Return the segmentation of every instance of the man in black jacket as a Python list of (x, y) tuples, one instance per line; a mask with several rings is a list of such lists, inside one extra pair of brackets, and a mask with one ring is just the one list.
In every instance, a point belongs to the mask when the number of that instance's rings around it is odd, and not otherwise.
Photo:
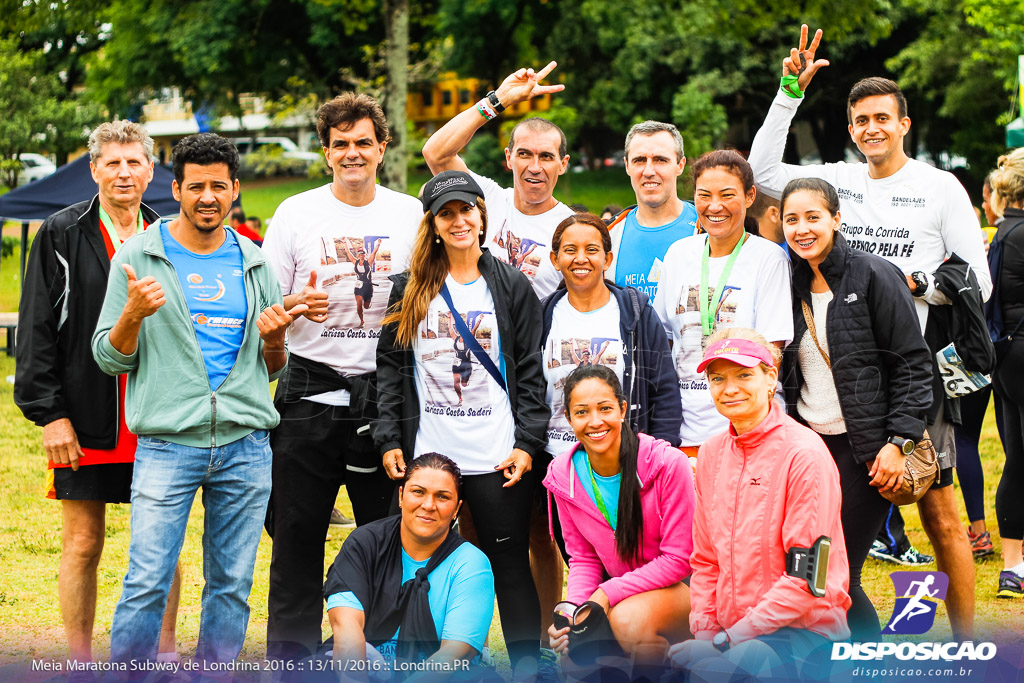
[[(93, 359), (90, 343), (104, 298), (111, 259), (124, 241), (158, 219), (158, 215), (142, 203), (142, 196), (154, 176), (153, 141), (140, 125), (125, 120), (99, 125), (89, 137), (90, 169), (100, 191), (90, 200), (78, 203), (49, 216), (36, 235), (29, 258), (20, 305), (14, 398), (24, 415), (43, 429), (43, 444), (49, 463), (47, 496), (62, 501), (62, 554), (58, 577), (58, 597), (72, 660), (90, 661), (97, 588), (97, 570), (105, 535), (105, 504), (130, 502), (136, 440), (124, 424), (124, 380), (103, 374)], [(180, 577), (176, 574), (165, 615), (160, 645), (164, 660), (176, 660), (174, 632)]]

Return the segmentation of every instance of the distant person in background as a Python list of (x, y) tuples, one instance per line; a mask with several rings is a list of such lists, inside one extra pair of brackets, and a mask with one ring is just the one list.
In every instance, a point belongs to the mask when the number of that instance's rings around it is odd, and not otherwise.
[[(14, 400), (28, 418), (42, 428), (43, 446), (48, 459), (47, 497), (62, 501), (62, 553), (57, 578), (59, 605), (69, 646), (69, 659), (92, 661), (91, 647), (97, 596), (97, 571), (104, 544), (106, 503), (129, 503), (137, 439), (124, 423), (125, 374), (110, 378), (93, 359), (89, 343), (98, 321), (112, 259), (123, 243), (159, 219), (158, 213), (142, 203), (142, 196), (154, 176), (153, 141), (141, 126), (128, 120), (98, 125), (89, 138), (90, 169), (99, 194), (49, 216), (37, 232), (28, 261), (20, 305)], [(175, 624), (181, 575), (176, 569), (168, 598), (160, 639), (161, 660), (176, 661)]]
[(575, 203), (570, 205), (570, 207), (574, 212), (579, 213), (589, 213), (589, 209), (585, 204), (579, 203)]
[(763, 192), (758, 191), (752, 204), (747, 211), (747, 217), (755, 220), (758, 227), (758, 235), (781, 246), (783, 250), (787, 248), (781, 217), (781, 209), (779, 200)]
[(241, 207), (234, 207), (229, 214), (229, 221), (232, 228), (239, 234), (244, 236), (253, 241), (256, 246), (261, 247), (263, 241), (259, 233), (252, 230), (248, 225), (245, 213)]
[(601, 219), (608, 223), (614, 219), (618, 214), (622, 212), (622, 206), (615, 204), (609, 204), (603, 208), (600, 215)]
[(262, 222), (260, 218), (255, 216), (248, 216), (246, 219), (246, 226), (257, 235), (262, 235)]

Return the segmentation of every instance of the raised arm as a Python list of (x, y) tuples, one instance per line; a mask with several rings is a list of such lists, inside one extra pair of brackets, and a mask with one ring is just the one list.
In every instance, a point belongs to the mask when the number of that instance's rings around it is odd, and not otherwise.
[(537, 96), (558, 92), (564, 89), (564, 85), (538, 85), (557, 65), (553, 60), (537, 73), (531, 68), (522, 68), (508, 76), (494, 92), (501, 105), (497, 109), (492, 105), (483, 106), (488, 97), (458, 114), (430, 137), (422, 149), (424, 159), (433, 174), (448, 170), (468, 171), (466, 164), (458, 154), (470, 141), (475, 133), (489, 120), (490, 113), (505, 109)]
[(814, 58), (821, 42), (822, 32), (819, 28), (808, 46), (808, 25), (802, 25), (799, 43), (783, 61), (780, 89), (773, 102), (764, 123), (754, 138), (748, 160), (753, 170), (757, 186), (775, 198), (779, 198), (782, 190), (791, 179), (810, 175), (820, 177), (821, 166), (803, 167), (783, 164), (782, 160), (791, 122), (809, 84), (818, 70), (829, 65), (828, 60)]

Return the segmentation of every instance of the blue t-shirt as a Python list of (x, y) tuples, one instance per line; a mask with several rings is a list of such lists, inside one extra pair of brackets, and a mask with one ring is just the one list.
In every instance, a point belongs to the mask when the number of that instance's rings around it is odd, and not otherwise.
[[(594, 472), (594, 480), (601, 495), (610, 519), (610, 525), (613, 531), (617, 528), (617, 519), (618, 505), (621, 477), (621, 472), (606, 478)], [(586, 453), (582, 448), (578, 448), (573, 454), (573, 464), (577, 475), (585, 491), (592, 501), (597, 505), (594, 489), (591, 479)]]
[[(466, 643), (481, 653), (491, 623), (494, 601), (494, 580), (490, 564), (484, 553), (470, 543), (463, 543), (435, 568), (429, 578), (428, 603), (440, 641), (451, 640)], [(329, 595), (325, 606), (328, 611), (339, 606), (349, 607), (363, 611), (363, 607), (354, 593), (346, 591)], [(428, 560), (414, 561), (402, 550), (403, 583), (413, 578), (418, 569), (426, 566)], [(394, 661), (398, 631), (391, 640), (376, 648), (389, 661)]]
[(221, 247), (211, 254), (197, 254), (186, 249), (171, 236), (166, 222), (161, 222), (160, 229), (166, 255), (176, 271), (190, 314), (208, 375), (211, 391), (217, 390), (234, 365), (244, 336), (247, 310), (242, 253), (232, 230), (225, 230), (226, 238)]
[(694, 205), (689, 202), (684, 202), (684, 208), (679, 217), (666, 225), (655, 227), (643, 227), (636, 220), (637, 209), (631, 210), (622, 223), (622, 238), (616, 255), (615, 278), (616, 284), (623, 286), (632, 286), (645, 293), (653, 301), (660, 281), (664, 258), (669, 247), (677, 241), (696, 233), (697, 215)]

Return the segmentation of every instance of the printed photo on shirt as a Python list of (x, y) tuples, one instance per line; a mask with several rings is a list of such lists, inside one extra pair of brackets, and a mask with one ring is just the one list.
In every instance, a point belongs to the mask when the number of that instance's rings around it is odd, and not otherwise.
[(550, 404), (552, 410), (547, 435), (549, 441), (575, 442), (575, 435), (564, 414), (563, 389), (567, 377), (579, 366), (601, 364), (616, 370), (622, 350), (621, 339), (604, 337), (556, 339), (553, 334), (549, 339), (550, 346), (548, 366), (555, 378)]
[[(546, 245), (527, 238), (521, 238), (517, 236), (503, 224), (491, 241), (500, 249), (497, 255), (532, 279), (536, 276), (541, 264), (541, 255)], [(538, 254), (538, 247), (542, 248)]]
[(386, 279), (392, 273), (391, 253), (388, 236), (366, 235), (362, 237), (321, 237), (320, 268), (318, 272), (318, 288), (328, 292), (330, 304), (325, 329), (347, 329), (378, 328), (385, 312), (387, 296), (390, 290), (390, 282)]
[[(421, 362), (426, 366), (432, 366), (426, 378), (428, 406), (488, 406), (491, 402), (489, 375), (457, 328), (449, 311), (441, 312), (429, 310), (425, 326), (421, 329), (421, 343), (417, 346)], [(489, 354), (491, 349), (495, 319), (492, 311), (470, 311), (463, 315), (466, 325), (482, 349)]]
[[(742, 288), (730, 285), (726, 285), (715, 312), (715, 327), (734, 325), (736, 321), (737, 302)], [(687, 312), (696, 312), (699, 316), (699, 285), (690, 285), (686, 292), (685, 301), (681, 291), (676, 310), (677, 315)], [(709, 285), (708, 290), (709, 305), (714, 298), (716, 288)]]

